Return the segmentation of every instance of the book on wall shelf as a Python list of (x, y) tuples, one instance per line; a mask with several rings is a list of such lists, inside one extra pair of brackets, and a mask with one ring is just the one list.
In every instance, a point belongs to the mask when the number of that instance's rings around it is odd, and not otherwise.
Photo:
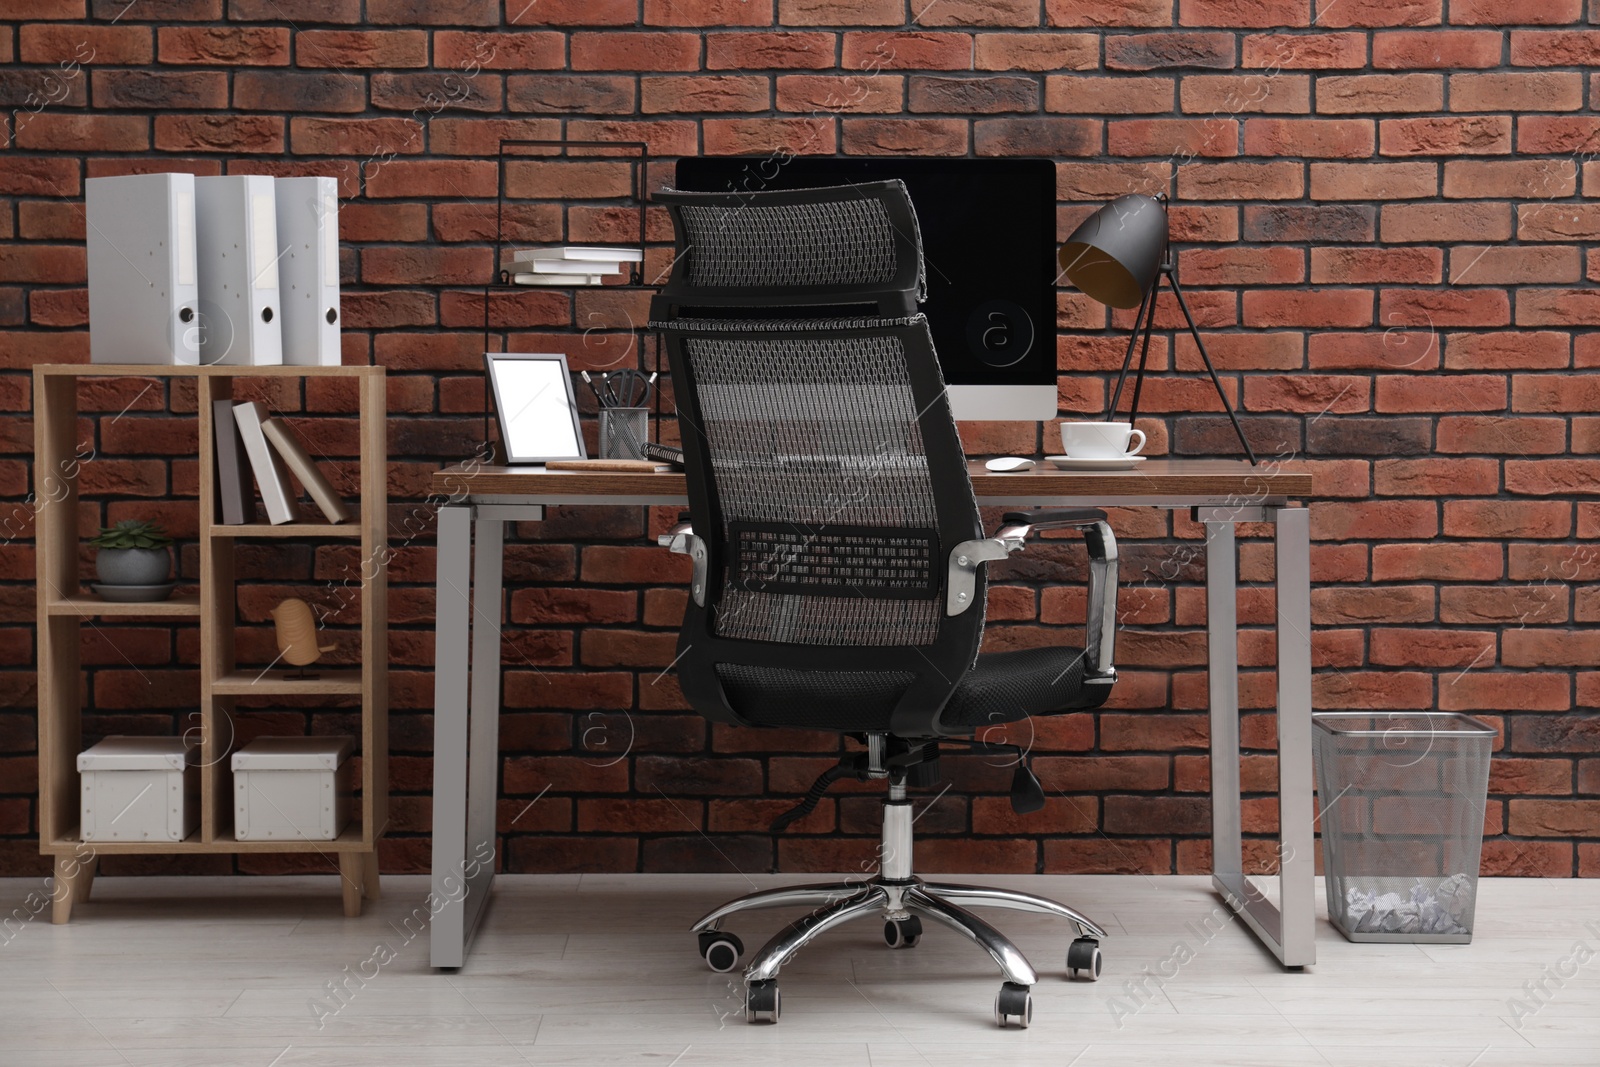
[(217, 477), (223, 525), (237, 525), (254, 521), (254, 500), (249, 491), (250, 474), (246, 469), (246, 461), (258, 484), (271, 523), (278, 526), (301, 518), (297, 496), (287, 474), (292, 472), (331, 525), (348, 522), (354, 515), (309, 454), (302, 439), (285, 420), (268, 414), (258, 401), (217, 400), (214, 405), (217, 443)]
[(322, 473), (305, 448), (303, 442), (282, 418), (270, 417), (263, 421), (262, 426), (265, 436), (331, 524), (343, 523), (351, 518), (351, 511)]

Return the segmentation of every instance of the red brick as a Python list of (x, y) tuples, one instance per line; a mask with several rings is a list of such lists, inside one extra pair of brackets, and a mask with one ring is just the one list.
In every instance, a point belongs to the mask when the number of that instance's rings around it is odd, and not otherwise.
[(29, 116), (26, 122), (19, 121), (16, 144), (22, 148), (60, 152), (114, 151), (141, 151), (149, 148), (149, 120), (141, 116), (67, 114), (45, 111)]
[(1576, 170), (1570, 160), (1528, 160), (1488, 161), (1453, 160), (1445, 162), (1443, 190), (1447, 198), (1555, 198), (1571, 196), (1576, 190)]
[(972, 68), (973, 39), (971, 35), (951, 32), (851, 32), (843, 35), (841, 66), (848, 70), (872, 73), (885, 69), (938, 70), (967, 70)]
[(1246, 68), (1285, 69), (1358, 69), (1366, 66), (1367, 48), (1366, 35), (1361, 33), (1317, 33), (1292, 35), (1270, 34), (1250, 34), (1243, 41), (1241, 66)]
[(828, 116), (798, 118), (706, 119), (703, 124), (704, 151), (708, 154), (757, 154), (783, 150), (798, 154), (832, 154), (837, 148), (837, 120)]
[(1171, 844), (1165, 839), (1121, 838), (1114, 841), (1103, 837), (1047, 839), (1044, 843), (1044, 871), (1054, 874), (1166, 874), (1172, 871)]
[(360, 80), (341, 72), (240, 71), (234, 75), (233, 102), (237, 109), (295, 113), (314, 112), (360, 112), (366, 109), (366, 90)]
[(304, 30), (295, 34), (296, 65), (303, 67), (376, 68), (424, 67), (428, 65), (428, 35), (420, 30), (368, 31), (319, 30)]
[(711, 33), (706, 35), (706, 51), (705, 66), (707, 70), (824, 69), (834, 66), (835, 36), (827, 32), (762, 32)]
[(1310, 278), (1313, 284), (1353, 284), (1378, 282), (1399, 283), (1438, 283), (1442, 276), (1442, 254), (1440, 250), (1428, 248), (1353, 248), (1327, 247), (1310, 249), (1311, 267)]
[(1313, 538), (1319, 540), (1368, 540), (1425, 539), (1434, 537), (1438, 531), (1437, 508), (1433, 501), (1384, 500), (1357, 503), (1327, 502), (1312, 510)]
[(683, 33), (606, 31), (573, 33), (570, 45), (572, 70), (670, 71), (679, 70), (690, 71), (698, 69), (701, 37), (693, 34)]
[(1561, 539), (1570, 536), (1572, 531), (1572, 508), (1570, 503), (1559, 501), (1445, 501), (1444, 506), (1444, 529), (1447, 536), (1466, 537)]
[(361, 0), (265, 0), (234, 0), (229, 5), (228, 16), (235, 21), (249, 21), (320, 22), (353, 24), (362, 21)]
[(765, 26), (773, 21), (773, 0), (644, 0), (644, 21), (646, 25), (710, 27), (739, 26)]
[(634, 112), (635, 106), (635, 79), (629, 76), (550, 74), (540, 75), (510, 76), (507, 80), (507, 108), (513, 112), (536, 112), (586, 114), (621, 114)]
[(1246, 292), (1243, 297), (1243, 322), (1250, 326), (1370, 326), (1373, 320), (1372, 290), (1354, 289), (1330, 290), (1308, 290), (1281, 292), (1261, 290)]
[(1487, 839), (1483, 845), (1481, 871), (1485, 877), (1573, 877), (1572, 844), (1564, 842), (1541, 842), (1501, 839)]
[(86, 279), (86, 257), (82, 246), (28, 245), (0, 245), (0, 282), (55, 283), (83, 283)]
[[(1204, 334), (1203, 338), (1214, 365), (1221, 369), (1299, 370), (1304, 364), (1304, 339), (1299, 332), (1279, 332), (1275, 333), (1230, 333)], [(1178, 369), (1194, 373), (1202, 372), (1204, 368), (1192, 338), (1179, 334), (1174, 349), (1175, 362)]]
[(939, 3), (928, 5), (920, 11), (912, 9), (913, 21), (921, 25), (936, 26), (1010, 27), (1037, 27), (1040, 23), (1039, 4), (1034, 0), (940, 0)]
[(1316, 25), (1336, 27), (1372, 27), (1437, 25), (1441, 23), (1442, 0), (1316, 0)]
[(904, 98), (903, 78), (893, 76), (782, 75), (776, 79), (777, 110), (788, 112), (871, 112), (894, 113), (902, 110)]
[(1109, 70), (1141, 70), (1195, 68), (1231, 69), (1236, 66), (1234, 37), (1230, 34), (1213, 32), (1173, 32), (1107, 36), (1104, 41), (1105, 57), (1104, 66)]
[(1510, 323), (1509, 296), (1502, 290), (1484, 289), (1426, 290), (1386, 289), (1379, 296), (1379, 322), (1387, 327), (1406, 326), (1504, 326)]
[(1592, 325), (1600, 323), (1600, 290), (1582, 289), (1520, 289), (1517, 295), (1517, 326), (1563, 325)]
[(1538, 461), (1522, 460), (1507, 460), (1505, 472), (1506, 490), (1515, 494), (1542, 495), (1593, 495), (1600, 486), (1600, 461), (1584, 459), (1543, 459)]
[(1408, 70), (1497, 67), (1501, 62), (1502, 36), (1498, 31), (1476, 30), (1435, 30), (1431, 31), (1392, 31), (1373, 34), (1372, 64), (1375, 68)]
[(154, 121), (154, 147), (164, 151), (177, 151), (257, 153), (281, 154), (284, 150), (284, 118), (274, 116), (212, 115), (158, 115)]
[(1231, 119), (1198, 119), (1126, 119), (1109, 122), (1107, 133), (1107, 149), (1110, 154), (1125, 156), (1182, 156), (1230, 157), (1237, 154), (1238, 123)]
[(919, 119), (859, 119), (843, 119), (842, 148), (846, 155), (965, 155), (968, 149), (968, 125), (964, 120), (931, 118)]
[(209, 27), (161, 27), (158, 31), (158, 51), (160, 62), (166, 64), (224, 66), (258, 65), (263, 66), (283, 66), (289, 63), (291, 32), (287, 27), (266, 27), (213, 26)]
[(1363, 672), (1351, 671), (1313, 676), (1313, 702), (1317, 708), (1340, 709), (1377, 710), (1426, 708), (1432, 706), (1433, 676), (1425, 673), (1392, 670)]
[(1512, 799), (1509, 803), (1510, 815), (1508, 827), (1511, 833), (1521, 836), (1587, 836), (1592, 834), (1595, 826), (1600, 825), (1600, 800), (1534, 800)]
[[(1371, 629), (1371, 662), (1376, 666), (1455, 668), (1493, 665), (1496, 646), (1496, 632), (1487, 631), (1402, 629), (1384, 626)], [(1399, 548), (1424, 547), (1429, 546), (1383, 546)]]
[(1517, 235), (1521, 240), (1584, 241), (1600, 238), (1600, 205), (1541, 202), (1519, 205)]
[(1421, 155), (1470, 155), (1505, 154), (1511, 151), (1512, 119), (1508, 116), (1465, 116), (1461, 117), (1432, 117), (1408, 119), (1387, 119), (1380, 122), (1380, 153), (1392, 156)]
[(1525, 154), (1554, 153), (1592, 153), (1595, 136), (1600, 133), (1600, 120), (1586, 116), (1544, 115), (1530, 115), (1518, 117), (1517, 150)]
[(1052, 26), (1075, 27), (1159, 27), (1172, 25), (1172, 5), (1164, 0), (1130, 0), (1113, 8), (1092, 0), (1045, 0), (1047, 23)]
[[(1600, 47), (1600, 29), (1546, 31), (1515, 30), (1510, 33), (1510, 62), (1517, 66), (1591, 66)], [(1519, 10), (1519, 21), (1547, 21), (1544, 19), (1522, 19), (1523, 12)]]
[(1307, 156), (1321, 158), (1360, 157), (1370, 156), (1374, 148), (1374, 125), (1371, 119), (1285, 119), (1251, 118), (1244, 122), (1244, 152), (1248, 155), (1279, 157)]
[(1310, 168), (1310, 194), (1313, 200), (1401, 200), (1438, 195), (1438, 163), (1413, 163), (1311, 163)]
[(976, 35), (974, 47), (974, 68), (981, 70), (1024, 70), (1054, 72), (1064, 70), (1093, 70), (1098, 67), (1099, 43), (1096, 35), (1067, 33), (981, 33)]
[[(1448, 334), (1445, 340), (1445, 365), (1453, 369), (1501, 369), (1530, 368), (1546, 369), (1566, 367), (1570, 362), (1570, 336), (1559, 332), (1517, 331), (1497, 334)], [(1513, 410), (1520, 410), (1521, 391), (1529, 382), (1543, 379), (1526, 379), (1520, 376), (1513, 379)], [(1515, 452), (1521, 449), (1508, 447), (1506, 451)]]
[[(1539, 0), (1520, 6), (1516, 11), (1515, 21), (1520, 24), (1564, 24), (1582, 21), (1583, 12), (1582, 0)], [(1449, 20), (1454, 24), (1477, 24), (1499, 26), (1507, 22), (1505, 5), (1489, 0), (1451, 0)]]
[(903, 0), (778, 0), (778, 23), (784, 26), (848, 26), (899, 25), (905, 22), (906, 12)]
[(1173, 110), (1174, 82), (1169, 78), (1159, 78), (1080, 76), (1052, 76), (1046, 78), (1045, 109), (1052, 112), (1099, 114), (1165, 113)]
[(1039, 95), (1037, 80), (1031, 77), (994, 75), (957, 77), (933, 75), (914, 75), (909, 78), (907, 98), (909, 111), (923, 113), (939, 113), (982, 114), (1038, 111)]
[(1435, 591), (1433, 586), (1386, 586), (1374, 588), (1326, 588), (1312, 590), (1313, 624), (1332, 626), (1354, 624), (1393, 623), (1397, 624), (1433, 622), (1435, 614), (1434, 605)]
[[(1317, 111), (1322, 114), (1390, 112), (1420, 112), (1437, 111), (1443, 107), (1443, 76), (1417, 73), (1396, 75), (1323, 76), (1317, 83)], [(1489, 109), (1454, 108), (1458, 110), (1485, 110)], [(1454, 82), (1452, 82), (1452, 99), (1454, 107)]]
[(476, 32), (441, 30), (433, 34), (434, 64), (437, 68), (449, 68), (456, 73), (475, 74), (479, 68), (522, 71), (546, 69), (559, 70), (565, 65), (565, 37), (557, 32)]
[(1304, 281), (1304, 256), (1299, 250), (1284, 248), (1253, 249), (1233, 248), (1216, 249), (1196, 248), (1183, 250), (1179, 260), (1182, 276), (1187, 284), (1225, 286), (1296, 284)]
[(1505, 203), (1482, 202), (1471, 204), (1385, 204), (1382, 210), (1382, 236), (1387, 242), (1492, 241), (1509, 240), (1512, 228), (1510, 205)]
[(1493, 247), (1461, 246), (1451, 250), (1451, 284), (1506, 284), (1579, 282), (1583, 270), (1578, 249), (1573, 247), (1520, 245), (1513, 247)]
[(22, 62), (32, 64), (58, 64), (64, 61), (91, 62), (98, 65), (132, 65), (149, 63), (153, 57), (152, 29), (143, 26), (55, 25), (35, 23), (19, 27), (18, 54)]
[(1519, 455), (1550, 454), (1566, 451), (1566, 422), (1561, 419), (1550, 419), (1459, 416), (1440, 418), (1438, 432), (1438, 447), (1441, 452), (1463, 453), (1510, 453)]
[(1482, 375), (1448, 375), (1434, 378), (1404, 376), (1382, 377), (1378, 379), (1375, 396), (1375, 409), (1380, 412), (1442, 411), (1447, 412), (1490, 411), (1504, 410), (1506, 403), (1506, 382), (1504, 376)]
[(1452, 111), (1577, 111), (1583, 104), (1583, 76), (1576, 72), (1521, 72), (1512, 73), (1476, 74), (1457, 74), (1450, 77), (1450, 106)]
[(502, 4), (495, 0), (367, 0), (367, 17), (370, 22), (382, 24), (411, 24), (457, 26), (491, 26), (499, 24)]
[(541, 26), (632, 26), (638, 19), (638, 0), (541, 0), (536, 4), (518, 0), (506, 8), (506, 22), (510, 25)]
[(753, 76), (711, 75), (711, 76), (645, 77), (640, 80), (640, 110), (645, 113), (682, 112), (742, 112), (769, 110), (771, 89), (767, 78)]
[(1247, 206), (1244, 211), (1244, 233), (1247, 239), (1254, 241), (1318, 242), (1371, 242), (1376, 236), (1376, 210), (1368, 205), (1299, 205)]
[(19, 21), (37, 19), (82, 19), (86, 13), (86, 6), (83, 0), (17, 0), (8, 6), (7, 12), (8, 18)]
[[(1494, 460), (1428, 458), (1380, 460), (1374, 466), (1375, 492), (1381, 496), (1414, 496), (1462, 497), (1498, 494), (1499, 488), (1499, 466)], [(1375, 573), (1377, 564), (1375, 554), (1374, 561)]]
[(1179, 24), (1185, 26), (1216, 26), (1230, 28), (1253, 27), (1302, 27), (1310, 25), (1311, 12), (1309, 0), (1245, 0), (1239, 3), (1232, 0), (1179, 0)]

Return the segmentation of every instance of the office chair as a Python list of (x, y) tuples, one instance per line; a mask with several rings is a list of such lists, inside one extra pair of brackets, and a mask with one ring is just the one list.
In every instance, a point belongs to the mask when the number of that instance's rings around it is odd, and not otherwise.
[[(1086, 509), (1007, 513), (996, 535), (985, 536), (926, 321), (916, 308), (926, 288), (916, 217), (902, 182), (746, 194), (661, 192), (676, 233), (675, 267), (651, 308), (670, 360), (685, 456), (689, 512), (660, 542), (692, 559), (691, 587), (675, 666), (684, 694), (695, 709), (715, 722), (832, 730), (864, 742), (819, 778), (803, 801), (773, 824), (775, 832), (813, 809), (831, 783), (842, 777), (887, 780), (879, 870), (871, 879), (761, 891), (719, 906), (692, 925), (711, 969), (731, 972), (744, 948), (723, 923), (736, 912), (794, 905), (816, 909), (775, 935), (745, 969), (747, 1021), (776, 1023), (781, 1009), (777, 975), (798, 950), (824, 932), (855, 919), (881, 915), (890, 948), (914, 947), (924, 918), (950, 927), (988, 952), (1005, 977), (994, 1006), (998, 1024), (1029, 1025), (1035, 971), (1008, 938), (967, 908), (996, 907), (1059, 916), (1077, 929), (1066, 963), (1073, 976), (1099, 977), (1102, 928), (1072, 907), (1022, 892), (920, 880), (912, 869), (912, 809), (906, 790), (938, 782), (938, 754), (945, 745), (1015, 757), (1012, 803), (1021, 812), (1043, 808), (1044, 795), (1019, 748), (977, 740), (973, 735), (1027, 716), (1100, 706), (1112, 688), (1117, 553), (1104, 512)], [(986, 564), (1020, 550), (1033, 531), (1066, 527), (1084, 533), (1090, 557), (1086, 649), (1055, 647), (981, 655)]]

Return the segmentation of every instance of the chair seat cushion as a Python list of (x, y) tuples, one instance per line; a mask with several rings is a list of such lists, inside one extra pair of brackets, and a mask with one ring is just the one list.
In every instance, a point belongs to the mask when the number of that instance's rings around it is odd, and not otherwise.
[(1031, 649), (979, 655), (975, 666), (960, 683), (942, 712), (941, 723), (946, 727), (980, 728), (990, 724), (1014, 721), (1035, 714), (1094, 707), (1102, 703), (1112, 686), (1106, 685), (1084, 686), (1085, 658), (1081, 650), (1068, 647), (1043, 647)]

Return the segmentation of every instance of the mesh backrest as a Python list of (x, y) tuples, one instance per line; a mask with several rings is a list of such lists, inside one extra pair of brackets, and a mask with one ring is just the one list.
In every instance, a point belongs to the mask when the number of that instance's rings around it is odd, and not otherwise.
[(890, 281), (896, 269), (896, 248), (893, 228), (882, 202), (873, 198), (819, 204), (739, 205), (687, 205), (681, 211), (690, 249), (684, 262), (692, 285), (708, 287), (866, 285)]
[(939, 622), (935, 501), (902, 341), (892, 334), (872, 332), (863, 319), (858, 330), (842, 329), (831, 336), (802, 333), (762, 335), (731, 329), (721, 336), (689, 335), (682, 340), (708, 449), (726, 546), (723, 594), (713, 621), (714, 633), (729, 638), (815, 645), (923, 645), (933, 642)]

